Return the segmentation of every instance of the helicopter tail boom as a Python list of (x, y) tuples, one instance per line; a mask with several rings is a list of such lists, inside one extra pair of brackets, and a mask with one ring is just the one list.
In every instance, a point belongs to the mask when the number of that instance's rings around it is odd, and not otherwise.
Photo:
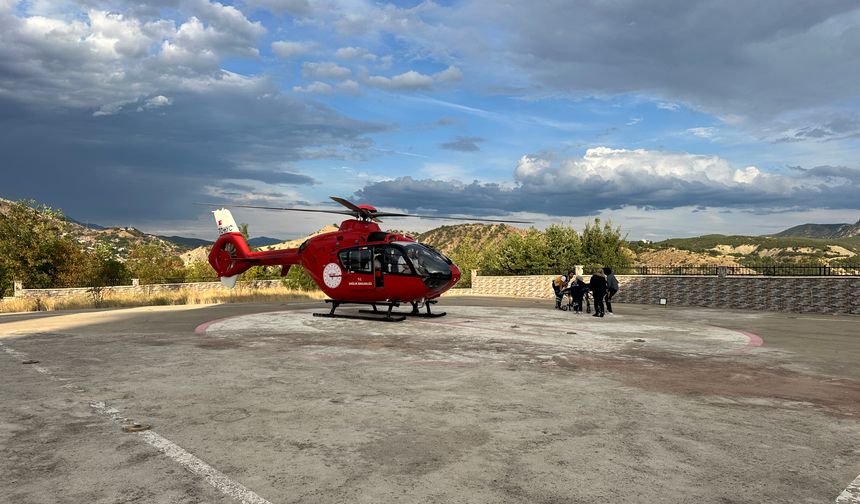
[(229, 210), (223, 208), (213, 212), (220, 235), (209, 254), (208, 261), (219, 276), (223, 285), (231, 288), (235, 285), (238, 275), (254, 266), (267, 265), (282, 265), (282, 276), (286, 274), (291, 265), (300, 263), (298, 248), (286, 249), (280, 249), (257, 252), (251, 251), (244, 237), (240, 232)]

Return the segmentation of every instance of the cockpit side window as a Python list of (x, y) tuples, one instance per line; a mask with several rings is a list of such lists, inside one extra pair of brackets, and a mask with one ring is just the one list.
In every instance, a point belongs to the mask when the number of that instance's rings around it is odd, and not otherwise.
[(403, 253), (399, 248), (392, 246), (387, 246), (383, 248), (383, 272), (388, 273), (406, 275), (415, 275), (414, 271), (406, 259)]
[(429, 276), (444, 275), (450, 276), (451, 272), (450, 262), (440, 253), (419, 243), (401, 243), (407, 257), (414, 267), (418, 275), (425, 277)]

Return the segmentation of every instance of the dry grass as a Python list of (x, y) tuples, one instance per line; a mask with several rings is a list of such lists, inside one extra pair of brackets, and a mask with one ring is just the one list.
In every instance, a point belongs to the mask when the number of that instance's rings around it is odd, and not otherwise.
[(0, 302), (0, 313), (40, 311), (70, 310), (92, 308), (121, 308), (158, 305), (201, 305), (225, 303), (260, 302), (273, 302), (291, 300), (324, 299), (325, 295), (320, 291), (303, 291), (281, 287), (252, 289), (248, 288), (200, 290), (184, 289), (150, 294), (121, 292), (104, 292), (99, 299), (92, 295), (85, 295), (73, 297), (28, 299), (16, 298), (7, 298)]

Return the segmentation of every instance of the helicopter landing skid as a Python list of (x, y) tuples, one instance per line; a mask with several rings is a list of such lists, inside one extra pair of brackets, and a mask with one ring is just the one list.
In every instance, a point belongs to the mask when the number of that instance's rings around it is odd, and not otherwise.
[[(411, 302), (412, 308), (412, 312), (391, 312), (391, 308), (389, 306), (389, 313), (400, 316), (407, 316), (429, 318), (435, 318), (445, 316), (447, 312), (432, 313), (430, 309), (430, 305), (439, 302), (435, 300), (425, 302), (426, 313), (420, 312), (417, 302)], [(360, 313), (376, 314), (383, 313), (377, 309), (376, 304), (385, 304), (383, 303), (369, 303), (373, 306), (373, 310), (359, 310)]]
[[(393, 308), (400, 305), (399, 303), (369, 302), (345, 301), (338, 301), (326, 299), (325, 303), (331, 303), (332, 307), (329, 313), (312, 313), (316, 317), (339, 318), (366, 320), (388, 322), (399, 322), (405, 320), (404, 314), (396, 313), (392, 313)], [(336, 314), (335, 309), (344, 304), (369, 304), (373, 306), (374, 310), (359, 310), (360, 313), (375, 313), (377, 316), (350, 315), (342, 314)], [(388, 306), (387, 311), (380, 311), (376, 309), (376, 304)]]

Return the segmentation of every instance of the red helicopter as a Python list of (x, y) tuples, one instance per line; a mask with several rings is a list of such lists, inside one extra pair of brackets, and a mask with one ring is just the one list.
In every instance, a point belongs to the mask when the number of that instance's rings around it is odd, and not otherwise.
[[(410, 236), (382, 231), (377, 224), (382, 217), (417, 217), (433, 219), (466, 220), (492, 222), (530, 223), (526, 221), (462, 218), (443, 216), (425, 216), (378, 211), (375, 207), (366, 204), (356, 205), (342, 198), (330, 197), (348, 210), (333, 210), (235, 205), (233, 207), (286, 211), (333, 213), (353, 217), (342, 222), (338, 230), (309, 238), (297, 248), (251, 252), (228, 209), (222, 208), (213, 211), (220, 235), (207, 258), (225, 286), (233, 287), (239, 274), (254, 266), (280, 264), (282, 277), (286, 275), (292, 265), (301, 265), (325, 294), (329, 296), (330, 313), (313, 313), (317, 316), (392, 321), (403, 321), (406, 315), (437, 317), (446, 313), (431, 313), (430, 307), (440, 295), (455, 285), (461, 276), (460, 269), (451, 260), (431, 246), (419, 243)], [(335, 314), (335, 310), (343, 304), (363, 304), (372, 306), (372, 310), (360, 310), (364, 315)], [(413, 311), (406, 313), (391, 312), (402, 303), (410, 303)], [(378, 306), (387, 307), (387, 311), (379, 311)], [(426, 313), (419, 312), (422, 305), (426, 308)]]

